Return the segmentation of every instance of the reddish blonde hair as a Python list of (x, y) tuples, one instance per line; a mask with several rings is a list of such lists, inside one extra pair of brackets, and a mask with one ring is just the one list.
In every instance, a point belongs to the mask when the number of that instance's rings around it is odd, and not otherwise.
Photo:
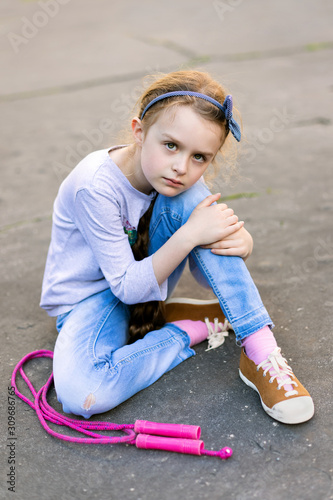
[[(140, 99), (140, 106), (138, 116), (141, 117), (143, 111), (148, 104), (154, 99), (165, 93), (176, 91), (188, 91), (202, 93), (210, 97), (223, 104), (227, 93), (223, 87), (208, 74), (203, 72), (191, 70), (173, 72), (165, 75), (155, 80), (143, 94)], [(194, 111), (206, 119), (217, 123), (226, 130), (226, 136), (229, 131), (226, 127), (226, 120), (223, 112), (213, 104), (203, 99), (186, 95), (184, 96), (175, 96), (161, 100), (152, 106), (146, 113), (143, 120), (143, 127), (150, 127), (156, 120), (161, 110), (175, 106), (184, 105), (192, 107)]]

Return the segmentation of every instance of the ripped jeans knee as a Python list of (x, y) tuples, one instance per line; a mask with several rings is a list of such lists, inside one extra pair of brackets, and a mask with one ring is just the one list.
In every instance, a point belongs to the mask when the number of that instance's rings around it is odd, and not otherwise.
[(64, 412), (73, 414), (88, 418), (95, 414), (102, 413), (110, 410), (119, 404), (119, 397), (121, 400), (121, 395), (117, 394), (118, 390), (117, 383), (117, 375), (114, 376), (114, 382), (108, 371), (107, 362), (104, 369), (90, 371), (77, 367), (77, 370), (73, 370), (73, 366), (67, 368), (63, 367), (60, 374), (55, 373), (55, 388), (58, 400), (62, 405)]

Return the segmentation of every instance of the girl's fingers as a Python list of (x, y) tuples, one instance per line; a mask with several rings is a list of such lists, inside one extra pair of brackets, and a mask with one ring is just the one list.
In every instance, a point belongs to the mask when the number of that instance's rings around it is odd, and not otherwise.
[[(224, 235), (222, 239), (227, 237), (241, 229), (244, 225), (244, 221), (238, 221), (238, 217), (235, 223), (232, 223), (226, 227), (225, 227), (223, 231)], [(237, 217), (236, 215), (235, 217)]]
[(244, 221), (239, 221), (241, 222), (236, 222), (236, 223), (225, 228), (224, 227), (223, 234), (224, 232), (222, 239), (220, 239), (214, 242), (208, 244), (202, 245), (200, 245), (201, 248), (205, 248), (209, 249), (216, 248), (221, 248), (225, 249), (230, 248), (235, 246), (235, 242), (228, 241), (224, 241), (224, 238), (226, 238), (236, 232), (244, 226)]
[(200, 246), (203, 248), (216, 249), (222, 249), (224, 250), (232, 248), (237, 248), (242, 246), (243, 242), (243, 240), (239, 239), (235, 240), (225, 239), (209, 244)]
[(245, 252), (240, 248), (229, 248), (227, 249), (212, 249), (211, 252), (216, 255), (227, 256), (234, 256), (245, 257)]
[[(228, 233), (228, 235), (232, 234), (240, 229), (244, 226), (244, 221), (238, 221), (238, 217), (237, 219), (237, 222), (227, 227), (226, 230)], [(235, 217), (237, 217), (236, 215)]]
[(236, 224), (238, 221), (238, 217), (232, 213), (234, 212), (232, 210), (225, 219), (225, 223), (226, 222), (228, 226)]
[(207, 207), (211, 205), (211, 204), (215, 202), (221, 197), (221, 193), (215, 193), (217, 194), (212, 194), (208, 196), (198, 204), (196, 208)]

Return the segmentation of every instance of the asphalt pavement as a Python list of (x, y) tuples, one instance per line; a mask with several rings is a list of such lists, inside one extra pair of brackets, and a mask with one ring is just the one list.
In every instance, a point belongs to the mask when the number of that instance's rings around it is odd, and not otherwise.
[[(332, 498), (332, 424), (333, 224), (332, 137), (333, 105), (333, 4), (327, 0), (216, 0), (122, 1), (94, 0), (2, 0), (0, 28), (1, 77), (0, 82), (1, 177), (0, 200), (0, 295), (1, 461), (0, 498), (31, 499), (165, 500), (208, 499), (324, 500)], [(247, 264), (275, 324), (277, 340), (295, 372), (315, 400), (315, 417), (305, 424), (289, 426), (273, 421), (261, 408), (258, 396), (244, 385), (238, 375), (239, 349), (232, 334), (220, 348), (206, 352), (204, 343), (196, 348), (197, 355), (178, 366), (150, 387), (101, 417), (111, 422), (132, 423), (137, 419), (199, 425), (207, 449), (233, 448), (233, 456), (224, 462), (215, 457), (184, 455), (161, 451), (140, 450), (128, 445), (86, 445), (63, 442), (45, 433), (34, 411), (20, 400), (10, 398), (10, 376), (17, 362), (27, 353), (39, 349), (53, 350), (56, 337), (55, 323), (39, 306), (41, 284), (50, 237), (52, 206), (60, 183), (86, 153), (118, 143), (120, 130), (126, 127), (146, 74), (194, 67), (209, 72), (228, 87), (242, 116), (244, 139), (239, 150), (237, 173), (216, 176), (213, 189), (220, 192), (254, 237), (254, 251)], [(46, 382), (51, 366), (49, 360), (33, 360), (26, 369), (37, 389)], [(175, 295), (212, 298), (186, 271)], [(59, 409), (53, 390), (49, 401)]]

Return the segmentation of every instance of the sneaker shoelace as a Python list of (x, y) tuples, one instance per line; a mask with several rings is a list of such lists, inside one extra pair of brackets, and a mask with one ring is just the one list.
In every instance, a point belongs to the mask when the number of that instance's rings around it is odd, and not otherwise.
[(229, 334), (228, 330), (232, 329), (231, 325), (226, 318), (224, 323), (218, 321), (218, 317), (214, 319), (214, 325), (213, 327), (208, 318), (205, 318), (205, 323), (207, 327), (208, 331), (208, 338), (207, 336), (208, 343), (208, 347), (206, 351), (217, 348), (224, 343), (225, 339)]
[[(278, 347), (271, 353), (266, 360), (257, 365), (257, 372), (261, 368), (264, 370), (263, 375), (265, 377), (268, 371), (271, 377), (269, 381), (271, 384), (276, 378), (278, 385), (278, 391), (285, 385), (289, 385), (297, 387), (296, 381), (292, 380), (291, 377), (293, 374), (292, 370), (287, 363), (286, 359), (281, 355), (281, 349)], [(294, 389), (292, 390), (286, 391), (285, 395), (286, 397), (298, 394), (298, 390)]]

